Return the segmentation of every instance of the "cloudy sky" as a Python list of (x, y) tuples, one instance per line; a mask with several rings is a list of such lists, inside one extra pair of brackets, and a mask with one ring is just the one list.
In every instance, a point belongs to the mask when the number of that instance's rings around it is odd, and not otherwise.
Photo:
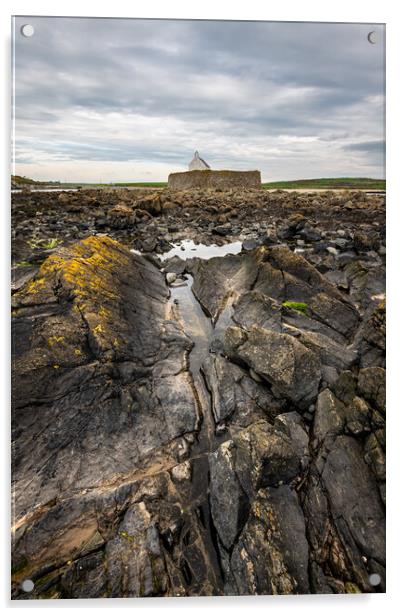
[[(384, 178), (384, 27), (379, 25), (145, 20), (17, 17), (15, 21), (15, 173), (42, 180), (81, 181), (165, 181), (169, 172), (185, 170), (196, 148), (214, 169), (261, 169), (263, 181), (305, 178), (352, 176)], [(27, 23), (32, 24), (36, 31), (31, 38), (22, 37), (20, 27)], [(371, 30), (377, 31), (378, 43), (370, 44), (366, 37)]]

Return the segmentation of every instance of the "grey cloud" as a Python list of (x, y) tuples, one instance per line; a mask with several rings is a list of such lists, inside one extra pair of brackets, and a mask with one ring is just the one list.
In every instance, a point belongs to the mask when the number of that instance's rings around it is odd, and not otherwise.
[[(272, 167), (272, 151), (279, 147), (283, 177), (287, 174), (286, 157), (299, 157), (300, 151), (321, 176), (314, 148), (319, 147), (329, 166), (338, 151), (348, 152), (348, 167), (342, 171), (348, 174), (362, 169), (362, 154), (372, 155), (373, 150), (354, 147), (365, 142), (374, 144), (383, 140), (383, 43), (369, 45), (366, 38), (368, 26), (360, 24), (313, 24), (236, 22), (30, 18), (35, 28), (35, 36), (28, 40), (18, 35), (18, 26), (27, 20), (18, 17), (16, 43), (16, 101), (17, 149), (22, 160), (33, 159), (35, 151), (50, 160), (114, 160), (118, 161), (143, 160), (176, 163), (201, 138), (211, 155), (225, 166), (242, 164), (238, 152), (244, 150), (244, 164)], [(172, 129), (162, 137), (154, 127), (139, 140), (144, 117)], [(301, 139), (298, 146), (281, 143), (281, 136)], [(383, 175), (383, 166), (380, 162), (366, 172)], [(305, 137), (316, 137), (316, 144), (303, 143)], [(333, 160), (334, 171), (342, 163)], [(382, 38), (385, 28), (377, 26)], [(87, 112), (86, 124), (80, 117)], [(334, 141), (340, 147), (330, 148)]]
[(348, 150), (362, 152), (366, 152), (381, 153), (385, 152), (385, 141), (367, 141), (365, 142), (361, 142), (348, 144), (343, 147)]

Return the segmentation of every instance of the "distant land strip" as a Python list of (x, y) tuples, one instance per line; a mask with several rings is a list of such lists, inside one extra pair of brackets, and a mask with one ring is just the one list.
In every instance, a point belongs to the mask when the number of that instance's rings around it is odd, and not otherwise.
[[(344, 177), (342, 178), (328, 178), (306, 179), (287, 181), (264, 182), (261, 186), (267, 189), (285, 189), (289, 190), (294, 189), (337, 189), (352, 190), (357, 189), (386, 191), (386, 181), (382, 179)], [(59, 187), (92, 187), (96, 188), (109, 187), (149, 187), (162, 188), (167, 186), (167, 182), (125, 182), (97, 183), (63, 182), (52, 182), (38, 181), (22, 176), (12, 176), (11, 181), (12, 187), (15, 188), (32, 185), (38, 186)]]
[(290, 181), (281, 181), (265, 183), (261, 183), (263, 188), (274, 189), (344, 189), (359, 189), (386, 190), (386, 181), (381, 179), (361, 178), (319, 178), (317, 179), (306, 179)]

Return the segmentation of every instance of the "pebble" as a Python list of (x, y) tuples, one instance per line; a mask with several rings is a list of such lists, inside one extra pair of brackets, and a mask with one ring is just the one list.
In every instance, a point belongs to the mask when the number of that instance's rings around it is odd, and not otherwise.
[(263, 239), (263, 243), (266, 245), (275, 244), (277, 241), (277, 237), (275, 231), (271, 230), (273, 229), (268, 229), (264, 238)]
[(337, 256), (337, 260), (338, 266), (342, 268), (342, 267), (346, 265), (352, 261), (356, 258), (356, 254), (355, 254), (351, 252), (347, 252), (340, 254)]
[(172, 479), (179, 482), (191, 480), (191, 475), (192, 471), (191, 466), (191, 461), (186, 461), (174, 467), (171, 470)]
[(347, 246), (348, 242), (348, 240), (344, 238), (338, 237), (339, 238), (335, 238), (334, 243), (336, 247), (343, 249)]
[(311, 228), (304, 228), (301, 234), (304, 238), (306, 240), (311, 242), (315, 242), (320, 240), (322, 236), (322, 232), (321, 234), (318, 230)]
[(260, 383), (262, 382), (262, 378), (251, 368), (250, 367), (249, 373), (251, 378), (255, 381), (259, 383)]
[(176, 281), (177, 276), (176, 273), (172, 272), (168, 272), (166, 275), (166, 280), (168, 284), (171, 284)]
[(242, 248), (246, 251), (251, 251), (255, 249), (259, 245), (257, 240), (255, 239), (246, 239), (242, 244)]

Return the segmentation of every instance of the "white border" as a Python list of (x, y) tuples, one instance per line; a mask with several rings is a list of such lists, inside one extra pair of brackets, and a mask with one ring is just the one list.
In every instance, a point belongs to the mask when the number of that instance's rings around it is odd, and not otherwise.
[[(103, 4), (81, 0), (57, 1), (14, 1), (2, 0), (0, 26), (2, 35), (3, 69), (2, 74), (6, 76), (2, 125), (3, 189), (1, 207), (3, 240), (1, 244), (3, 251), (0, 270), (1, 278), (3, 320), (2, 335), (4, 366), (1, 391), (3, 395), (2, 415), (3, 421), (2, 440), (4, 455), (1, 461), (3, 475), (2, 524), (3, 541), (0, 582), (3, 608), (15, 610), (16, 615), (27, 609), (59, 609), (92, 612), (101, 609), (129, 609), (137, 611), (172, 613), (187, 611), (197, 614), (227, 609), (234, 616), (248, 607), (259, 613), (280, 611), (285, 615), (297, 612), (298, 616), (326, 615), (338, 613), (364, 612), (365, 616), (378, 616), (379, 610), (391, 609), (401, 603), (398, 590), (401, 583), (401, 483), (402, 413), (398, 383), (402, 378), (402, 363), (400, 358), (402, 301), (400, 296), (402, 260), (401, 255), (402, 212), (400, 145), (402, 141), (401, 129), (400, 70), (402, 21), (398, 17), (398, 3), (393, 0), (341, 0), (329, 3), (316, 0), (269, 2), (252, 0), (239, 4), (229, 1), (204, 0), (197, 2), (174, 0), (144, 3), (116, 0)], [(10, 19), (12, 15), (45, 15), (188, 18), (209, 19), (247, 19), (299, 21), (351, 21), (387, 24), (387, 186), (388, 252), (387, 275), (388, 307), (388, 337), (387, 342), (388, 372), (387, 465), (388, 469), (387, 560), (387, 595), (372, 595), (228, 598), (59, 601), (37, 602), (9, 602), (9, 577), (8, 532), (10, 519), (8, 486), (9, 482), (9, 341), (8, 326), (9, 242), (10, 104), (10, 90), (7, 82), (10, 78)]]

